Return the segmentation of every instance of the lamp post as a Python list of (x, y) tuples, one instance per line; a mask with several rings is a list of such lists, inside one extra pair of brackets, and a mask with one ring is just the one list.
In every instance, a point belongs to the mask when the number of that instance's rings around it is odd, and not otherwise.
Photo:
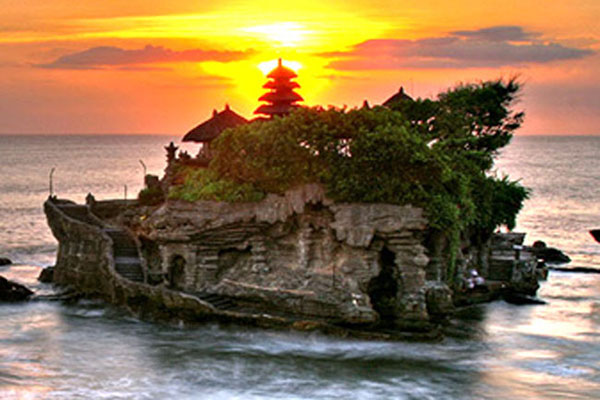
[(53, 195), (53, 175), (56, 168), (54, 167), (52, 167), (49, 174), (49, 196), (52, 197)]
[(144, 162), (143, 162), (140, 158), (139, 163), (142, 165), (144, 173), (144, 178), (147, 174), (147, 168)]

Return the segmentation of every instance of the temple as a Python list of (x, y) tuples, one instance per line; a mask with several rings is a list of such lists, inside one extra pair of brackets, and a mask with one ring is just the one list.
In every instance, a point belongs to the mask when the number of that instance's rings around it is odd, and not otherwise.
[(389, 108), (393, 108), (404, 102), (414, 102), (413, 98), (406, 94), (403, 87), (401, 86), (396, 94), (395, 94), (386, 100), (382, 105)]
[(210, 119), (205, 121), (194, 128), (187, 133), (181, 141), (186, 142), (192, 141), (202, 144), (199, 155), (201, 157), (207, 159), (211, 158), (210, 144), (214, 139), (218, 137), (223, 130), (243, 124), (248, 123), (248, 120), (230, 109), (229, 105), (226, 103), (224, 110), (219, 112), (215, 109)]
[(290, 112), (295, 107), (297, 107), (296, 102), (303, 101), (302, 97), (293, 90), (301, 86), (296, 82), (291, 80), (298, 76), (294, 71), (282, 65), (282, 59), (279, 58), (277, 67), (270, 72), (267, 76), (270, 80), (262, 87), (271, 90), (259, 98), (259, 101), (263, 101), (267, 103), (259, 106), (254, 112), (256, 114), (262, 114), (270, 117), (278, 115), (284, 115)]
[[(213, 320), (270, 328), (316, 330), (348, 337), (390, 340), (411, 339), (439, 339), (441, 327), (453, 313), (455, 308), (502, 297), (509, 302), (525, 301), (522, 295), (534, 295), (544, 271), (534, 248), (523, 246), (524, 234), (497, 234), (486, 237), (459, 237), (454, 243), (452, 230), (433, 229), (425, 206), (337, 201), (328, 195), (329, 188), (322, 182), (299, 182), (286, 190), (269, 191), (249, 201), (240, 196), (249, 180), (224, 178), (210, 169), (211, 143), (228, 128), (241, 127), (239, 134), (261, 133), (261, 127), (269, 125), (279, 130), (286, 129), (279, 118), (270, 122), (259, 116), (250, 122), (227, 107), (185, 134), (184, 140), (203, 144), (195, 159), (172, 142), (166, 147), (167, 161), (164, 177), (145, 175), (145, 186), (136, 200), (97, 200), (90, 194), (83, 205), (52, 196), (43, 204), (48, 223), (59, 244), (52, 282), (70, 287), (77, 296), (100, 298), (130, 310), (142, 318), (197, 322)], [(264, 103), (254, 112), (270, 118), (291, 112), (303, 98), (293, 91), (299, 87), (295, 72), (283, 66), (280, 58), (277, 67), (267, 75), (269, 80), (263, 87), (270, 91), (259, 98)], [(242, 147), (234, 150), (257, 163), (258, 173), (271, 173), (260, 164), (272, 154)], [(382, 105), (394, 110), (410, 104), (411, 99), (402, 88)], [(219, 160), (225, 168), (247, 171), (252, 164), (236, 163), (234, 154), (220, 152)], [(346, 161), (353, 156), (343, 151), (354, 137), (340, 129), (336, 148)], [(429, 173), (428, 169), (416, 169), (419, 174)], [(194, 196), (203, 189), (208, 196)], [(278, 152), (274, 141), (271, 152)], [(371, 108), (366, 100), (362, 108)]]

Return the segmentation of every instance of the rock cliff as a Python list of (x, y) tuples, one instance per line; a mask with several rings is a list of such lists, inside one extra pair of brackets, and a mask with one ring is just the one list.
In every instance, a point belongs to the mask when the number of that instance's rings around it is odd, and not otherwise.
[[(425, 243), (444, 241), (432, 239), (422, 210), (414, 207), (383, 204), (348, 204), (331, 202), (320, 185), (305, 185), (280, 195), (270, 194), (262, 202), (244, 203), (166, 201), (158, 207), (143, 207), (133, 202), (93, 201), (84, 206), (50, 197), (44, 205), (48, 222), (59, 244), (54, 276), (55, 284), (72, 286), (80, 294), (101, 298), (146, 316), (197, 321), (212, 319), (249, 323), (262, 326), (289, 326), (299, 329), (318, 329), (373, 337), (384, 332), (425, 332), (434, 329), (432, 322), (452, 312), (453, 302), (467, 304), (477, 300), (468, 289), (451, 292), (441, 271), (446, 271), (440, 248), (426, 249)], [(486, 281), (484, 301), (494, 298), (496, 289), (514, 288), (530, 293), (537, 288), (536, 259), (504, 237), (500, 246), (492, 244), (460, 252), (459, 273), (467, 273), (478, 267)]]
[(428, 320), (425, 295), (425, 267), (429, 261), (421, 239), (427, 223), (420, 209), (408, 206), (361, 204), (335, 204), (325, 197), (323, 190), (319, 185), (305, 185), (282, 196), (270, 195), (260, 203), (230, 203), (169, 201), (145, 219), (138, 232), (142, 237), (142, 251), (147, 259), (161, 260), (151, 264), (150, 274), (165, 276), (170, 286), (186, 292), (214, 293), (235, 298), (239, 303), (271, 313), (322, 318), (344, 324), (371, 324), (380, 321), (399, 323)]

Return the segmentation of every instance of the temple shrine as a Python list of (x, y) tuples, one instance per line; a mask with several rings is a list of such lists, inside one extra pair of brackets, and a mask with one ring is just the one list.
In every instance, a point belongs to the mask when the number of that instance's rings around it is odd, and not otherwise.
[[(267, 74), (268, 81), (262, 87), (269, 90), (257, 100), (264, 102), (253, 113), (263, 115), (248, 120), (231, 109), (227, 104), (222, 111), (214, 110), (211, 118), (201, 123), (187, 133), (183, 138), (183, 142), (196, 142), (202, 144), (194, 163), (198, 165), (207, 165), (212, 157), (210, 143), (215, 139), (226, 129), (253, 122), (268, 119), (274, 116), (284, 116), (295, 108), (300, 107), (297, 103), (305, 100), (295, 91), (301, 86), (293, 80), (299, 76), (293, 70), (283, 65), (280, 57), (276, 67)], [(385, 101), (382, 105), (389, 108), (393, 108), (404, 102), (413, 101), (405, 92), (401, 86), (398, 92)], [(170, 147), (166, 148), (169, 163), (176, 159), (176, 148), (172, 142)], [(362, 108), (370, 108), (366, 99)]]
[(262, 114), (271, 117), (286, 114), (295, 107), (299, 107), (295, 103), (299, 101), (303, 101), (302, 97), (294, 91), (301, 86), (296, 82), (291, 80), (298, 76), (294, 71), (282, 65), (282, 59), (279, 58), (277, 67), (270, 72), (267, 76), (270, 80), (262, 86), (270, 91), (259, 97), (259, 100), (267, 103), (259, 106), (254, 112), (256, 114)]

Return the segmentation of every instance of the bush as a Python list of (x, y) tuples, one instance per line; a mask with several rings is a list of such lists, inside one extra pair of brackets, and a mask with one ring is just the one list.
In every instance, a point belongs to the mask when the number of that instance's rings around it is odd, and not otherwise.
[(203, 168), (185, 167), (178, 172), (183, 175), (183, 184), (170, 187), (168, 197), (171, 199), (179, 199), (191, 202), (201, 200), (214, 201), (241, 202), (258, 201), (264, 198), (265, 193), (256, 189), (251, 183), (245, 183), (239, 184), (230, 180), (219, 178), (213, 171)]
[(151, 188), (145, 188), (140, 191), (138, 195), (138, 202), (142, 205), (148, 206), (152, 206), (157, 205), (163, 202), (165, 198), (163, 191), (158, 187), (153, 187)]
[(431, 228), (442, 231), (451, 239), (450, 266), (461, 238), (474, 232), (481, 237), (490, 234), (499, 224), (514, 228), (516, 216), (529, 192), (517, 182), (488, 176), (498, 149), (509, 143), (513, 132), (521, 123), (524, 114), (513, 112), (510, 107), (517, 97), (519, 86), (514, 80), (460, 86), (441, 94), (437, 100), (418, 100), (414, 102), (401, 102), (392, 109), (381, 107), (348, 110), (313, 108), (300, 108), (285, 116), (243, 125), (224, 131), (211, 145), (214, 156), (207, 169), (184, 168), (180, 171), (182, 184), (171, 188), (169, 197), (187, 200), (254, 201), (262, 199), (266, 193), (281, 193), (300, 184), (318, 182), (327, 188), (328, 196), (339, 202), (355, 202), (409, 204), (422, 207), (426, 212)]

